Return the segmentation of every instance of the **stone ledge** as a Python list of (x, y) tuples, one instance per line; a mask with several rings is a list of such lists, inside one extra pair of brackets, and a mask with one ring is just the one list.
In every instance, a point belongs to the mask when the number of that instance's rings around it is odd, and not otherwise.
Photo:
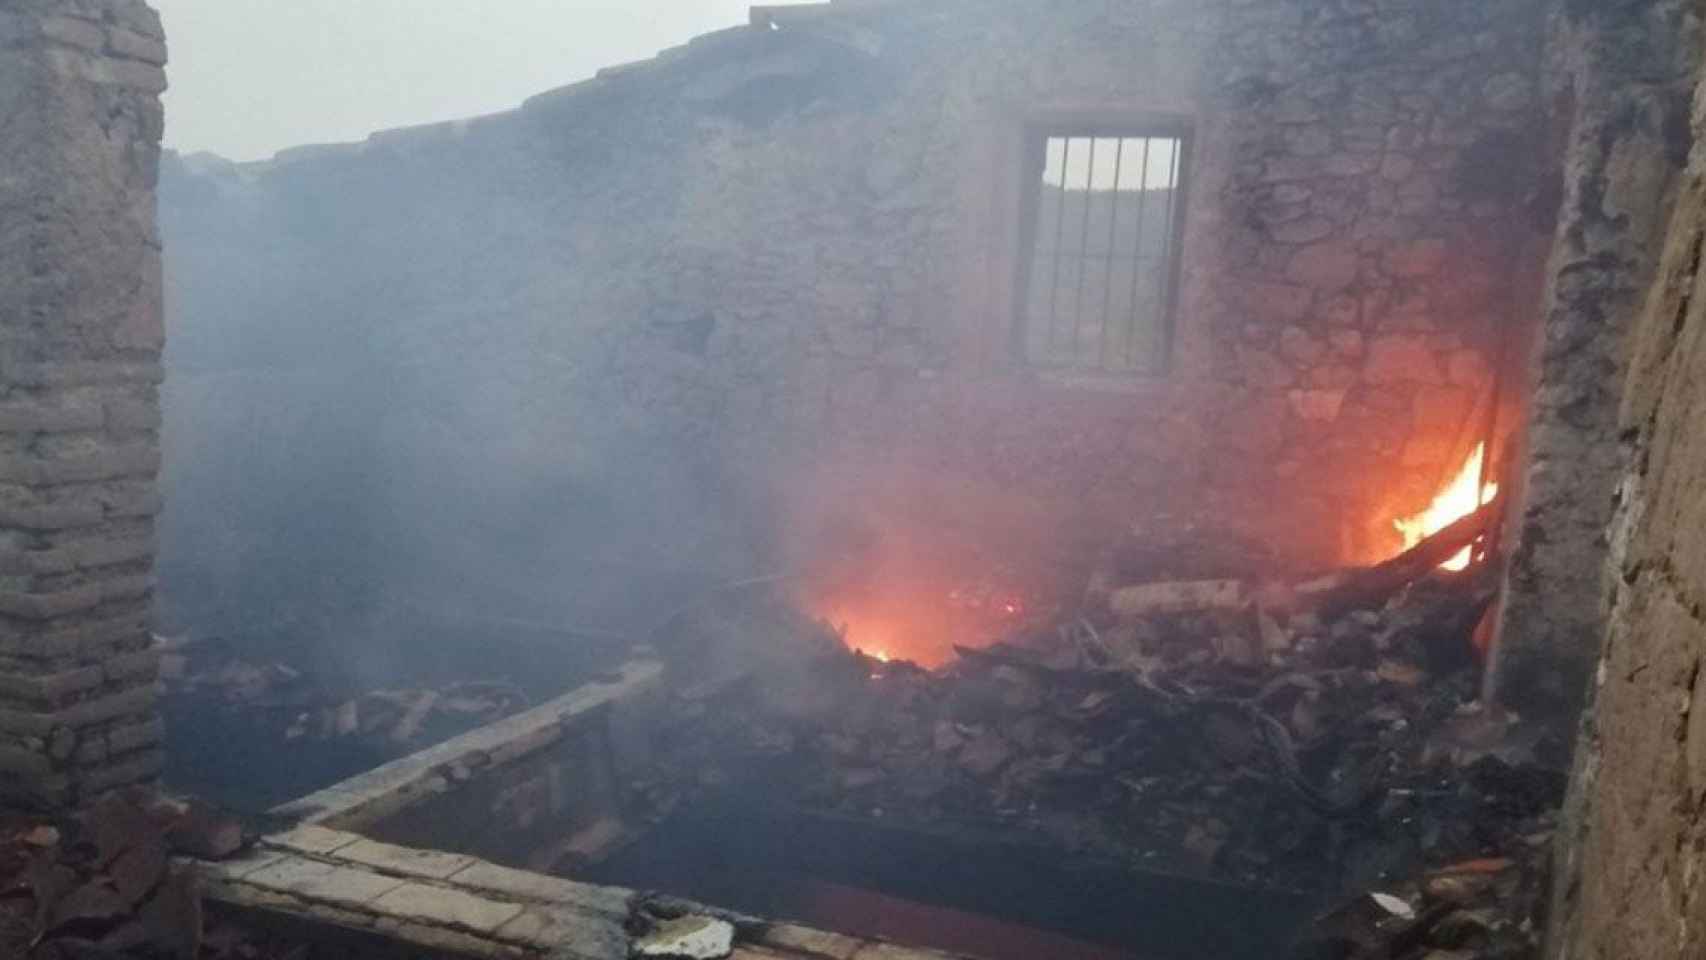
[(624, 888), (589, 885), (549, 875), (510, 868), (477, 859), (470, 865), (449, 878), (457, 885), (494, 894), (508, 899), (543, 905), (567, 906), (612, 917), (627, 917), (635, 892)]
[(336, 849), (337, 858), (387, 873), (438, 880), (447, 879), (473, 864), (476, 859), (470, 856), (403, 847), (366, 839), (361, 839)]
[(359, 835), (310, 824), (304, 824), (284, 833), (267, 837), (266, 847), (313, 855), (326, 855), (356, 843), (362, 839)]
[(433, 887), (418, 883), (406, 883), (377, 898), (371, 905), (376, 909), (391, 915), (425, 923), (442, 924), (458, 929), (470, 930), (490, 935), (517, 917), (523, 910), (521, 905), (491, 900), (459, 890)]
[(867, 944), (854, 938), (791, 924), (777, 924), (767, 929), (760, 939), (761, 944), (783, 950), (789, 950), (825, 960), (849, 960)]
[(662, 675), (662, 665), (654, 661), (637, 661), (624, 665), (612, 681), (587, 684), (559, 698), (396, 761), (276, 808), (273, 813), (304, 818), (305, 822), (344, 829), (359, 829), (436, 795), (447, 792), (479, 770), (506, 764), (562, 740), (576, 724), (597, 714), (604, 707), (658, 683)]
[[(377, 843), (349, 833), (307, 824), (263, 839), (258, 847), (230, 861), (195, 863), (207, 885), (208, 896), (221, 903), (381, 934), (411, 944), (494, 960), (553, 957), (577, 960), (626, 960), (631, 950), (626, 924), (640, 903), (633, 891), (595, 886), (504, 867), (475, 858)], [(910, 949), (789, 924), (745, 927), (732, 957), (762, 960), (949, 960), (948, 954)]]

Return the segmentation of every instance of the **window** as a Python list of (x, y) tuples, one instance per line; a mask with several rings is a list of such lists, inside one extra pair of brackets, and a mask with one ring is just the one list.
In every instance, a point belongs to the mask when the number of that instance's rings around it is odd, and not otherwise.
[(1156, 374), (1164, 371), (1168, 360), (1182, 221), (1183, 179), (1190, 142), (1182, 128), (1141, 130), (1035, 131), (1030, 138), (1027, 196), (1017, 346), (1031, 365), (1045, 369), (1122, 374)]

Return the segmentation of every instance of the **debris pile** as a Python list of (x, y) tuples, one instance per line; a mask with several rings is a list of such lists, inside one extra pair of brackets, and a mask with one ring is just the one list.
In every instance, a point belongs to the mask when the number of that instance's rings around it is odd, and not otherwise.
[(1543, 832), (1529, 837), (1512, 851), (1513, 857), (1478, 858), (1431, 870), (1392, 891), (1361, 895), (1319, 918), (1291, 952), (1290, 960), (1386, 960), (1397, 957), (1416, 957), (1425, 960), (1525, 960), (1539, 955), (1542, 933), (1535, 919), (1543, 915), (1551, 833)]
[[(1506, 854), (1550, 830), (1564, 776), (1540, 761), (1555, 755), (1518, 717), (1479, 703), (1474, 636), (1494, 596), (1490, 564), (1451, 574), (1438, 564), (1473, 541), (1479, 530), (1460, 523), (1390, 564), (1284, 589), (1231, 581), (1145, 584), (1102, 591), (1078, 614), (1029, 628), (987, 648), (960, 647), (958, 660), (936, 672), (848, 652), (855, 643), (773, 599), (748, 595), (702, 611), (659, 645), (691, 682), (676, 689), (669, 720), (669, 748), (643, 791), (659, 816), (701, 791), (735, 788), (781, 806), (942, 826), (988, 827), (1146, 868), (1298, 890), (1351, 891), (1377, 888), (1433, 866)], [(715, 653), (730, 645), (743, 650), (789, 648), (794, 656), (760, 661)]]
[(142, 787), (107, 794), (86, 810), (60, 823), (19, 822), (0, 843), (0, 868), (9, 880), (0, 895), (7, 909), (0, 911), (0, 954), (34, 960), (79, 960), (86, 957), (196, 957), (202, 943), (203, 921), (200, 891), (193, 871), (171, 862), (175, 855), (217, 859), (234, 853), (244, 845), (243, 825), (201, 803), (175, 801)]
[(256, 663), (243, 658), (217, 640), (192, 644), (166, 639), (160, 668), (165, 695), (178, 701), (195, 703), (260, 728), (278, 743), (356, 741), (379, 752), (406, 752), (509, 715), (528, 705), (528, 696), (513, 684), (494, 681), (460, 682), (433, 689), (351, 691), (344, 683), (327, 684), (282, 662)]

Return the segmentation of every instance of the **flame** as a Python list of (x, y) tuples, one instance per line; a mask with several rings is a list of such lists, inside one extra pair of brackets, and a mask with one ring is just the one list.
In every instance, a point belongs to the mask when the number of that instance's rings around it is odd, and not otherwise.
[[(1500, 489), (1496, 483), (1481, 484), (1485, 455), (1485, 442), (1477, 446), (1456, 476), (1436, 496), (1428, 508), (1413, 516), (1394, 520), (1394, 526), (1403, 537), (1406, 551), (1425, 539), (1494, 500)], [(1466, 570), (1472, 559), (1473, 547), (1468, 547), (1441, 565), (1443, 569), (1457, 571)], [(1477, 486), (1481, 489), (1477, 500)]]
[(932, 670), (955, 659), (954, 645), (982, 646), (992, 642), (1020, 623), (1028, 610), (1028, 603), (1020, 594), (968, 588), (948, 590), (914, 582), (895, 584), (880, 583), (838, 596), (809, 598), (802, 604), (839, 633), (845, 646), (883, 664), (904, 660)]

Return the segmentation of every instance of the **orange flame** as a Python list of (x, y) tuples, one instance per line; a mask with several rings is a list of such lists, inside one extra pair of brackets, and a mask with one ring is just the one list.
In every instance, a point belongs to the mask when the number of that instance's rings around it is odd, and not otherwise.
[[(1425, 539), (1494, 500), (1500, 489), (1496, 483), (1481, 484), (1485, 454), (1485, 443), (1476, 447), (1460, 471), (1435, 498), (1428, 508), (1413, 516), (1395, 520), (1394, 525), (1404, 540), (1404, 549), (1408, 550)], [(1473, 547), (1467, 548), (1441, 565), (1443, 569), (1457, 571), (1466, 570), (1472, 559)], [(1477, 500), (1477, 486), (1481, 489)]]

